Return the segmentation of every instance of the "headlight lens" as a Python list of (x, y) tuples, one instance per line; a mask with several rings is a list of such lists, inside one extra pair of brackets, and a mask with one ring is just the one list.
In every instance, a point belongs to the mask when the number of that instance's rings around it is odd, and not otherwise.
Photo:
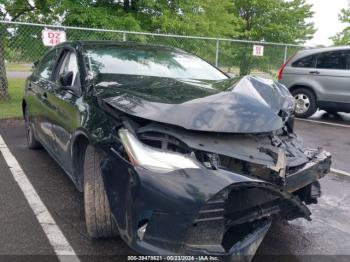
[(180, 169), (191, 168), (201, 168), (201, 164), (197, 161), (191, 157), (176, 153), (171, 152), (167, 152), (154, 148), (144, 144), (137, 139), (134, 134), (124, 128), (120, 128), (118, 132), (119, 136), (129, 158), (132, 164), (136, 166), (141, 166), (147, 169), (157, 172), (168, 172)]

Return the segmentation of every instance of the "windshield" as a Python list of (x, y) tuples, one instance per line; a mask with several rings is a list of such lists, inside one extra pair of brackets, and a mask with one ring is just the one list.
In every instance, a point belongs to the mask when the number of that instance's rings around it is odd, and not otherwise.
[(114, 45), (109, 45), (100, 46), (86, 46), (84, 53), (87, 66), (94, 74), (114, 74), (133, 75), (150, 76), (187, 79), (212, 80), (220, 80), (229, 78), (221, 72), (203, 60), (197, 57), (184, 52), (168, 48), (151, 46), (134, 46), (130, 47)]

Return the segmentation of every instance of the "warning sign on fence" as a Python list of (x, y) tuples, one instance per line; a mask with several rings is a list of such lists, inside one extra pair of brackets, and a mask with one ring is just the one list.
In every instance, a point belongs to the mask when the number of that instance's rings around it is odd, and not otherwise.
[(64, 31), (48, 30), (46, 29), (42, 31), (42, 40), (44, 45), (47, 46), (54, 46), (61, 43), (66, 41), (66, 34)]
[(260, 45), (253, 45), (253, 55), (256, 56), (263, 56), (264, 52), (264, 46)]

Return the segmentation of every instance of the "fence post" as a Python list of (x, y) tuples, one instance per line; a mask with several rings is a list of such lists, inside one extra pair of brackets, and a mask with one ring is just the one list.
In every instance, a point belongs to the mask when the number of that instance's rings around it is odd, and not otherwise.
[(216, 44), (216, 51), (215, 62), (215, 66), (218, 67), (219, 57), (219, 39), (217, 39)]
[(286, 44), (285, 48), (284, 57), (284, 63), (286, 63), (287, 59), (288, 46)]
[(6, 24), (0, 24), (0, 101), (3, 101), (11, 99), (10, 98), (8, 87), (8, 81), (6, 73), (5, 56), (5, 40)]
[(123, 41), (126, 41), (126, 32), (123, 32)]

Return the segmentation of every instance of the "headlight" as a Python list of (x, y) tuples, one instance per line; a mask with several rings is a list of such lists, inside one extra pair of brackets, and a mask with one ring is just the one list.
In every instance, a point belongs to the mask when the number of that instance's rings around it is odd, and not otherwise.
[(168, 152), (163, 151), (146, 145), (141, 142), (130, 132), (126, 129), (122, 128), (118, 132), (119, 136), (127, 154), (131, 163), (135, 166), (141, 166), (147, 169), (158, 172), (168, 172), (180, 169), (191, 168), (201, 168), (201, 164), (191, 157), (176, 153)]

